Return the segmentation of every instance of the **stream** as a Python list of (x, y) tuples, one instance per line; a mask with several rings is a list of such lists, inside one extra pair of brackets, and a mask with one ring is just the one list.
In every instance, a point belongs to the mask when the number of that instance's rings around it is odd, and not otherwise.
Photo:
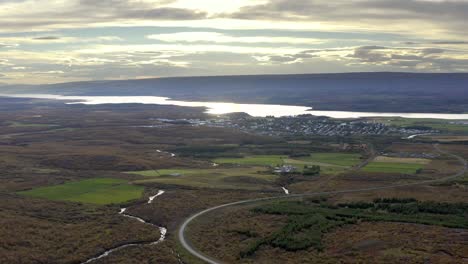
[[(153, 226), (159, 229), (160, 233), (160, 237), (158, 240), (145, 244), (147, 245), (155, 245), (160, 243), (164, 241), (166, 237), (167, 231), (168, 230), (164, 227), (160, 227), (148, 222), (147, 222), (141, 218), (134, 216), (131, 215), (126, 213), (127, 209), (128, 208), (121, 208), (119, 214), (125, 217), (136, 220), (136, 221), (149, 225)], [(83, 264), (87, 264), (100, 259), (104, 258), (108, 256), (112, 253), (128, 247), (142, 245), (146, 245), (144, 244), (146, 243), (140, 243), (136, 242), (138, 243), (130, 243), (126, 244), (110, 249), (99, 255), (95, 257), (91, 258), (84, 262), (81, 263)], [(153, 196), (150, 196), (148, 200), (148, 204), (151, 204), (154, 200), (156, 198), (161, 195), (165, 193), (165, 191), (161, 190), (159, 190), (157, 194)]]
[(420, 136), (424, 136), (431, 135), (431, 133), (428, 133), (424, 134), (418, 134), (412, 135), (407, 137), (406, 139), (413, 139)]
[(157, 194), (153, 196), (149, 197), (148, 202), (148, 204), (151, 204), (155, 198), (156, 198), (161, 195), (165, 193), (165, 191), (161, 190), (159, 190)]
[(168, 154), (172, 157), (175, 157), (177, 155), (174, 153), (172, 153), (164, 151), (157, 149), (156, 152), (159, 153), (164, 153)]

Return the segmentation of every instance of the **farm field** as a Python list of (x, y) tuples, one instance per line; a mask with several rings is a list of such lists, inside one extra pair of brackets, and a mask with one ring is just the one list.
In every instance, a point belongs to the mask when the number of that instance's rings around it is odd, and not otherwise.
[(394, 173), (409, 174), (415, 174), (418, 170), (423, 168), (425, 166), (421, 164), (403, 163), (381, 162), (371, 162), (371, 163), (364, 167), (362, 171), (369, 172)]
[(107, 178), (97, 178), (95, 179), (85, 180), (77, 182), (72, 182), (53, 186), (37, 188), (27, 191), (19, 192), (19, 194), (29, 196), (54, 200), (69, 201), (96, 204), (105, 204), (120, 203), (139, 198), (143, 191), (144, 187), (127, 184), (127, 181), (123, 180)]
[(418, 170), (422, 169), (432, 161), (430, 159), (420, 158), (403, 158), (395, 157), (379, 156), (375, 158), (375, 159), (362, 169), (362, 170), (366, 172), (389, 173), (414, 174), (418, 173)]
[(193, 187), (216, 188), (239, 189), (244, 189), (253, 190), (266, 188), (270, 187), (278, 176), (268, 173), (264, 167), (251, 167), (247, 168), (223, 168), (201, 169), (167, 169), (146, 171), (134, 172), (130, 173), (140, 175), (147, 177), (151, 177), (151, 179), (139, 180), (135, 182), (141, 184), (148, 183), (154, 183), (189, 186)]
[(423, 165), (428, 164), (432, 161), (430, 159), (420, 158), (403, 158), (391, 157), (383, 156), (379, 156), (374, 159), (375, 162), (391, 163), (395, 163), (414, 164), (421, 164)]
[(326, 163), (320, 162), (306, 161), (295, 159), (285, 159), (284, 161), (285, 163), (296, 167), (299, 171), (303, 171), (305, 165), (306, 166), (319, 165), (321, 169), (321, 173), (324, 174), (334, 175), (339, 174), (343, 172), (348, 169), (349, 169), (349, 167), (337, 165)]
[(357, 165), (360, 161), (361, 163), (361, 155), (359, 154), (341, 153), (314, 153), (309, 156), (310, 157), (305, 157), (299, 158), (299, 160), (309, 162), (328, 164), (342, 166), (352, 166)]
[(269, 166), (273, 166), (280, 165), (284, 163), (283, 160), (287, 158), (287, 156), (283, 155), (255, 155), (253, 156), (248, 156), (241, 158), (218, 158), (213, 160), (213, 162), (221, 164), (233, 164), (246, 165)]
[(342, 173), (351, 167), (361, 163), (360, 154), (338, 153), (314, 153), (309, 156), (291, 159), (286, 159), (285, 162), (296, 166), (301, 170), (302, 170), (304, 166), (319, 165), (321, 168), (321, 174), (334, 175)]
[(309, 156), (305, 157), (291, 158), (284, 155), (263, 155), (247, 156), (243, 158), (221, 158), (213, 160), (213, 162), (223, 164), (253, 165), (260, 166), (292, 165), (297, 167), (300, 172), (304, 166), (317, 165), (321, 166), (321, 171), (326, 174), (338, 174), (357, 164), (361, 161), (359, 154), (339, 153), (314, 153)]

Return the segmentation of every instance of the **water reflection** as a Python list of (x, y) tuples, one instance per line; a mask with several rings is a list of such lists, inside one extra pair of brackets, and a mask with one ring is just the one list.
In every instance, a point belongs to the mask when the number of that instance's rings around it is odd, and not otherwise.
[(224, 114), (238, 112), (243, 112), (253, 116), (261, 117), (270, 116), (280, 117), (283, 116), (291, 116), (305, 114), (310, 114), (318, 116), (325, 116), (333, 118), (350, 118), (373, 117), (393, 117), (416, 118), (427, 118), (461, 120), (468, 119), (468, 114), (451, 114), (429, 113), (389, 113), (367, 112), (335, 111), (328, 111), (312, 110), (311, 107), (284, 105), (256, 104), (243, 104), (233, 103), (211, 102), (196, 102), (173, 100), (167, 97), (147, 96), (69, 96), (55, 95), (33, 94), (23, 95), (4, 95), (4, 96), (28, 98), (53, 99), (62, 100), (68, 100), (70, 104), (85, 104), (89, 105), (108, 104), (125, 104), (132, 103), (147, 104), (170, 105), (193, 107), (207, 107), (207, 113), (214, 114)]

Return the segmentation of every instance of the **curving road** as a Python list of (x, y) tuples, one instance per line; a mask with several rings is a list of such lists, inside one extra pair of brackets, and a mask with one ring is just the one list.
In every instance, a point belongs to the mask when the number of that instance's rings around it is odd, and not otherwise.
[(208, 213), (224, 208), (239, 205), (251, 204), (263, 201), (297, 198), (311, 196), (330, 195), (334, 194), (353, 193), (371, 191), (387, 189), (430, 184), (452, 180), (464, 175), (468, 170), (468, 162), (463, 158), (457, 155), (449, 153), (440, 149), (438, 145), (434, 145), (434, 147), (439, 153), (448, 155), (453, 157), (460, 161), (463, 166), (463, 169), (451, 176), (439, 179), (422, 181), (413, 183), (399, 184), (385, 186), (357, 189), (322, 192), (317, 192), (300, 194), (296, 194), (285, 196), (279, 196), (264, 198), (252, 199), (229, 203), (209, 208), (195, 214), (186, 219), (179, 228), (178, 234), (178, 238), (182, 246), (189, 252), (201, 260), (211, 264), (220, 264), (221, 262), (204, 254), (196, 248), (194, 248), (186, 237), (186, 229), (190, 223), (199, 217)]

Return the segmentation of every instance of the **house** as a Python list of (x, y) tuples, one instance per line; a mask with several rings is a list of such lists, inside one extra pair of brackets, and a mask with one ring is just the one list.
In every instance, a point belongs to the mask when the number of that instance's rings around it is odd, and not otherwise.
[(275, 167), (273, 171), (278, 174), (285, 174), (292, 173), (297, 171), (297, 168), (293, 166), (289, 165), (282, 165), (284, 166), (276, 167)]

